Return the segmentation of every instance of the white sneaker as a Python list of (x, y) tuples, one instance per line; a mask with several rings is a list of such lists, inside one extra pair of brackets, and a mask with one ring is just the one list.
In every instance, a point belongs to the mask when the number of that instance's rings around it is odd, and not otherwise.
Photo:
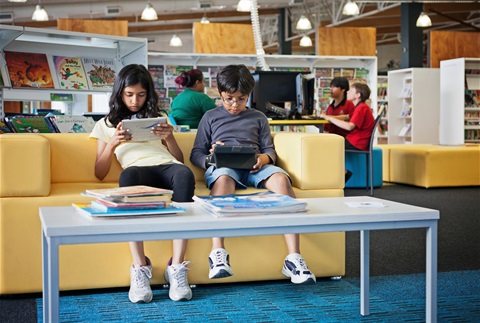
[(209, 258), (210, 267), (209, 276), (210, 279), (221, 278), (232, 276), (233, 274), (232, 270), (229, 263), (229, 255), (226, 250), (222, 248), (218, 248), (211, 251)]
[(180, 264), (171, 265), (171, 258), (165, 270), (165, 277), (166, 281), (170, 284), (169, 292), (169, 296), (172, 300), (176, 301), (185, 300), (190, 300), (192, 297), (192, 292), (190, 287), (188, 283), (188, 275), (187, 271), (191, 270), (185, 266), (191, 262), (185, 261)]
[(316, 277), (308, 268), (305, 261), (301, 255), (297, 253), (292, 253), (287, 256), (284, 261), (284, 265), (282, 269), (282, 273), (286, 276), (291, 278), (291, 282), (297, 284), (301, 284), (316, 283)]
[(147, 262), (147, 266), (132, 265), (130, 268), (130, 277), (131, 281), (130, 285), (129, 296), (130, 301), (134, 303), (141, 302), (147, 303), (151, 301), (153, 297), (152, 291), (150, 285), (150, 281), (152, 277), (152, 268), (150, 260), (146, 257)]

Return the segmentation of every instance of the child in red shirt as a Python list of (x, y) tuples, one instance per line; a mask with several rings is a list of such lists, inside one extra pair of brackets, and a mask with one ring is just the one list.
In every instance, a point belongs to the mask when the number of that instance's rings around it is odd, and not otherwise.
[[(330, 90), (331, 96), (333, 100), (327, 108), (325, 113), (328, 115), (334, 116), (338, 119), (347, 121), (354, 110), (354, 106), (353, 102), (347, 99), (347, 93), (349, 90), (349, 82), (347, 78), (341, 77), (336, 77), (331, 80), (330, 86)], [(324, 127), (324, 132), (328, 133), (337, 134), (344, 137), (350, 132), (346, 130), (333, 124), (326, 124)]]

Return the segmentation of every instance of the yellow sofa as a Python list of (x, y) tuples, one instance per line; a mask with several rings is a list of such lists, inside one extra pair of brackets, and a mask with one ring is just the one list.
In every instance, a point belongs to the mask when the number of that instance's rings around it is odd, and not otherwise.
[[(97, 142), (88, 139), (88, 134), (2, 134), (0, 140), (0, 294), (28, 293), (41, 291), (41, 230), (38, 208), (45, 206), (67, 206), (74, 202), (87, 202), (91, 200), (79, 194), (87, 189), (116, 187), (121, 168), (115, 159), (109, 173), (103, 181), (96, 179), (93, 172)], [(343, 138), (327, 134), (277, 133), (274, 138), (279, 158), (278, 165), (290, 172), (297, 197), (322, 197), (343, 196), (344, 164)], [(226, 246), (231, 256), (234, 276), (226, 279), (208, 280), (208, 256), (211, 246), (210, 239), (198, 239), (189, 241), (187, 257), (190, 261), (189, 282), (193, 284), (282, 279), (281, 268), (287, 251), (282, 236), (230, 238), (226, 240)], [(60, 246), (60, 289), (67, 290), (128, 286), (131, 258), (128, 243)], [(345, 275), (345, 241), (344, 233), (302, 234), (301, 241), (302, 253), (314, 273), (318, 276), (330, 276)], [(153, 284), (164, 283), (163, 272), (171, 251), (171, 241), (148, 241), (146, 245), (146, 253), (153, 262)], [(203, 182), (203, 171), (189, 163), (189, 155), (195, 138), (195, 133), (177, 133), (176, 138), (184, 154), (186, 165), (192, 169), (197, 179), (196, 195), (205, 195), (209, 193)], [(239, 193), (254, 191), (250, 189)]]

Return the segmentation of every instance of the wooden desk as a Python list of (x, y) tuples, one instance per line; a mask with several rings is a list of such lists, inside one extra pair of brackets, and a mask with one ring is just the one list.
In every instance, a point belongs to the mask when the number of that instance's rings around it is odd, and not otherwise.
[(330, 123), (326, 120), (322, 119), (299, 119), (297, 120), (269, 120), (269, 124), (272, 126), (303, 126), (312, 125), (316, 126), (319, 130), (320, 133), (323, 133), (323, 128), (324, 124)]
[[(59, 322), (59, 245), (112, 242), (207, 238), (219, 236), (225, 237), (298, 233), (353, 231), (360, 231), (360, 311), (361, 315), (369, 315), (369, 270), (370, 244), (369, 234), (371, 230), (422, 228), (426, 229), (426, 322), (436, 322), (437, 307), (437, 229), (440, 211), (369, 197), (336, 197), (334, 198), (319, 198), (299, 199), (307, 202), (309, 212), (298, 214), (259, 215), (219, 218), (212, 216), (193, 203), (179, 203), (187, 209), (186, 213), (171, 217), (160, 217), (96, 220), (88, 219), (76, 212), (73, 207), (41, 207), (39, 210), (42, 227), (43, 279), (43, 322)], [(381, 208), (363, 207), (348, 207), (345, 202), (356, 202), (365, 205), (372, 202), (382, 202), (386, 206)]]

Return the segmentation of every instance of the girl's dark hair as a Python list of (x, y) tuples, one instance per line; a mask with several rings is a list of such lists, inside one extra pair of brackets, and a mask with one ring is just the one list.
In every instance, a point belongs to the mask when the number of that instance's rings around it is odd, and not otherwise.
[(182, 87), (186, 87), (187, 88), (191, 87), (195, 85), (196, 81), (198, 81), (202, 82), (204, 78), (203, 75), (202, 71), (201, 71), (197, 69), (192, 69), (188, 71), (187, 72), (183, 71), (175, 79), (175, 83)]
[(250, 94), (253, 90), (255, 83), (253, 76), (245, 65), (242, 64), (238, 65), (229, 65), (223, 68), (217, 75), (217, 85), (219, 93), (226, 92), (232, 94), (238, 91), (243, 94), (246, 95)]
[(359, 93), (361, 98), (360, 102), (365, 102), (366, 100), (370, 98), (371, 91), (367, 84), (361, 83), (353, 83), (351, 87), (355, 89), (356, 89), (357, 93)]
[(349, 82), (347, 78), (343, 77), (334, 77), (331, 82), (330, 85), (330, 87), (338, 87), (341, 89), (345, 90), (345, 95), (349, 88)]
[(109, 102), (110, 111), (106, 118), (114, 128), (124, 119), (130, 119), (135, 113), (129, 110), (123, 101), (122, 97), (124, 88), (129, 86), (133, 86), (139, 84), (146, 90), (147, 94), (145, 103), (136, 114), (138, 118), (153, 117), (158, 117), (160, 114), (158, 106), (158, 94), (155, 92), (153, 80), (150, 73), (143, 65), (135, 64), (130, 64), (122, 68), (116, 76), (111, 96)]

